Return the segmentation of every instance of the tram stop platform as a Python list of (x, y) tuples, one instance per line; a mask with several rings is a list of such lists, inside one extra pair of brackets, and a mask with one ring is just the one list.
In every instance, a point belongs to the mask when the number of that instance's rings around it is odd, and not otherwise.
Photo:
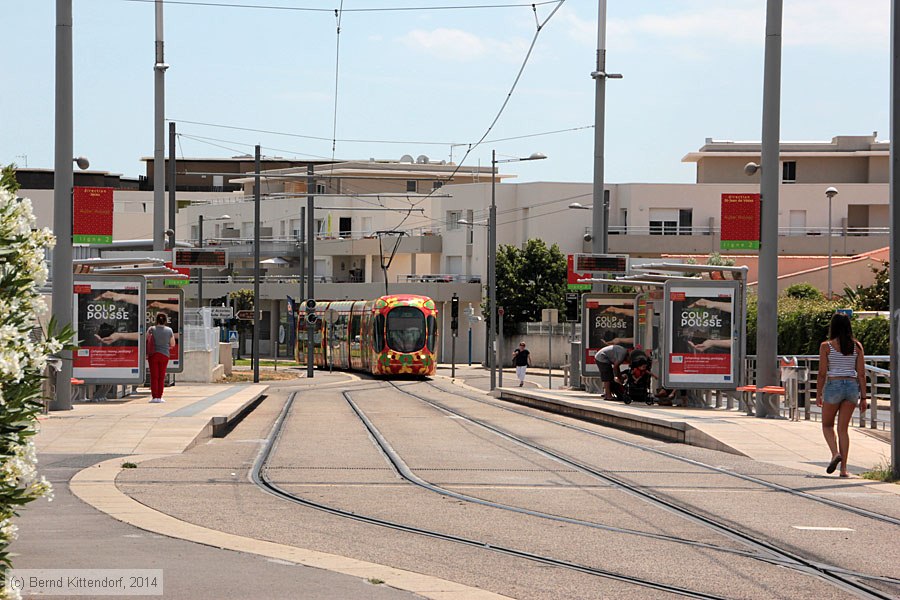
[[(583, 391), (548, 389), (534, 386), (529, 377), (525, 387), (501, 387), (494, 393), (502, 399), (669, 441), (683, 443), (745, 456), (751, 459), (822, 475), (831, 458), (818, 421), (758, 418), (737, 410), (652, 405), (603, 400), (599, 395)], [(850, 453), (848, 469), (854, 475), (890, 464), (891, 454), (889, 434), (851, 426), (850, 433)], [(886, 486), (895, 489), (900, 494), (900, 486)], [(539, 381), (540, 375), (535, 373), (534, 379)]]
[(39, 452), (50, 454), (178, 454), (198, 443), (221, 434), (265, 394), (269, 386), (260, 384), (219, 385), (215, 384), (180, 384), (165, 389), (165, 403), (154, 404), (148, 402), (149, 395), (141, 393), (116, 400), (75, 404), (71, 411), (54, 411), (40, 418), (40, 426), (36, 441)]

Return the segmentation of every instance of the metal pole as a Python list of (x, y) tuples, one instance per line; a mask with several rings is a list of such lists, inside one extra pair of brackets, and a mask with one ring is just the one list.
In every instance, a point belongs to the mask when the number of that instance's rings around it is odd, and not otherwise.
[(548, 390), (552, 388), (552, 327), (553, 324), (551, 320), (548, 324)]
[(163, 251), (165, 247), (165, 121), (164, 113), (165, 101), (165, 73), (167, 66), (164, 61), (163, 22), (163, 0), (156, 0), (155, 4), (156, 28), (154, 76), (154, 88), (155, 92), (154, 105), (154, 185), (153, 251)]
[(168, 199), (168, 229), (172, 232), (169, 237), (169, 247), (174, 249), (176, 242), (176, 214), (177, 210), (176, 201), (176, 182), (177, 178), (176, 169), (176, 124), (173, 122), (169, 122), (169, 153), (167, 167), (168, 188), (169, 192)]
[[(761, 159), (761, 242), (759, 266), (757, 334), (757, 386), (777, 385), (776, 359), (777, 353), (777, 309), (778, 237), (780, 122), (780, 101), (782, 0), (767, 0)], [(759, 399), (756, 417), (779, 417), (777, 396), (766, 394)]]
[[(53, 226), (56, 242), (52, 255), (52, 314), (60, 327), (73, 324), (72, 210), (73, 172), (73, 99), (72, 66), (72, 0), (56, 0), (55, 128), (54, 205)], [(73, 369), (71, 351), (63, 351), (58, 354), (62, 360), (62, 366), (56, 380), (56, 394), (51, 404), (52, 410), (68, 410), (72, 409), (71, 394), (71, 381)]]
[[(307, 278), (308, 299), (315, 299), (314, 284), (314, 258), (315, 254), (314, 209), (314, 181), (312, 176), (314, 172), (314, 168), (312, 164), (308, 164), (307, 190), (306, 227), (308, 241), (307, 256)], [(308, 336), (307, 377), (313, 378), (314, 348), (314, 328), (308, 322), (307, 327)]]
[[(198, 278), (198, 309), (202, 310), (203, 304), (203, 268), (197, 268)], [(201, 212), (198, 217), (198, 235), (199, 239), (198, 244), (198, 248), (203, 248), (203, 222), (204, 218)]]
[[(890, 311), (891, 318), (890, 333), (890, 370), (893, 375), (890, 379), (891, 447), (891, 462), (894, 479), (900, 479), (900, 375), (900, 360), (897, 355), (900, 351), (900, 282), (900, 237), (900, 213), (898, 183), (900, 176), (900, 155), (897, 150), (897, 144), (900, 140), (900, 80), (897, 70), (900, 65), (900, 8), (895, 0), (892, 2), (891, 25), (891, 112), (890, 181), (890, 200), (889, 204), (891, 231), (889, 271)], [(875, 398), (869, 398), (873, 403)]]
[(455, 380), (455, 353), (456, 339), (458, 334), (458, 330), (453, 330), (451, 336), (451, 378)]
[(255, 149), (255, 171), (254, 194), (254, 309), (252, 347), (254, 384), (259, 382), (259, 337), (261, 305), (260, 290), (260, 223), (261, 181), (260, 177), (261, 167), (261, 160), (260, 145), (256, 144)]
[(489, 278), (488, 355), (488, 360), (490, 371), (490, 390), (493, 391), (496, 387), (496, 349), (495, 345), (496, 309), (496, 190), (496, 151), (492, 150), (491, 206), (489, 212), (488, 243)]
[(469, 320), (468, 337), (468, 366), (471, 367), (472, 361), (472, 332), (471, 315)]
[[(606, 30), (607, 4), (606, 0), (598, 0), (598, 36), (596, 60), (596, 69), (591, 75), (595, 82), (595, 120), (593, 198), (592, 225), (592, 252), (596, 254), (607, 254), (607, 231), (608, 227), (607, 214), (604, 208), (605, 195), (604, 176), (604, 160), (605, 112), (606, 60)], [(593, 283), (592, 292), (605, 292), (606, 288), (605, 284)]]
[(503, 326), (504, 312), (501, 306), (498, 310), (498, 330), (499, 340), (497, 353), (498, 363), (498, 387), (503, 387), (503, 370), (502, 366), (503, 362), (501, 351), (504, 347), (504, 335)]
[(828, 290), (828, 298), (832, 299), (833, 295), (832, 280), (832, 195), (828, 194), (828, 272), (827, 270), (828, 278), (827, 288)]

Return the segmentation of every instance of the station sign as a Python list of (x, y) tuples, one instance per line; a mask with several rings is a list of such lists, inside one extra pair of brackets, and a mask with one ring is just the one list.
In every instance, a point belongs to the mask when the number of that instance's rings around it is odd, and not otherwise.
[(721, 198), (721, 210), (720, 217), (721, 221), (720, 244), (721, 249), (729, 250), (742, 249), (758, 250), (760, 246), (760, 193), (722, 193)]

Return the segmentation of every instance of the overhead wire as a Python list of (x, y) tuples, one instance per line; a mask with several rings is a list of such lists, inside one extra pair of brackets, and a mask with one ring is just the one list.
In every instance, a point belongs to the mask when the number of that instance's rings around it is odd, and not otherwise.
[[(559, 0), (545, 0), (541, 2), (494, 4), (449, 5), (429, 6), (393, 7), (376, 7), (347, 9), (347, 12), (403, 12), (441, 10), (468, 10), (518, 8), (530, 6), (538, 6), (552, 3)], [(252, 4), (219, 2), (192, 0), (159, 0), (164, 4), (209, 7), (291, 11), (324, 13), (334, 11), (330, 8)], [(144, 3), (156, 3), (158, 0), (119, 0), (123, 2)]]

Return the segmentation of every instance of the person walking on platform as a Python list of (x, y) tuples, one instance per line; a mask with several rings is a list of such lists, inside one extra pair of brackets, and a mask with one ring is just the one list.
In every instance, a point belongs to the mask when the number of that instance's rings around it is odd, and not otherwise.
[(614, 379), (617, 383), (617, 389), (621, 389), (621, 384), (625, 380), (620, 370), (620, 365), (630, 363), (632, 351), (632, 348), (616, 344), (612, 344), (604, 347), (595, 353), (594, 358), (600, 373), (600, 377), (604, 387), (604, 400), (615, 400), (612, 387)]
[[(847, 315), (836, 312), (832, 317), (828, 335), (829, 339), (821, 344), (820, 349), (816, 405), (822, 408), (822, 429), (832, 457), (825, 471), (830, 474), (840, 465), (840, 477), (848, 477), (849, 425), (858, 402), (861, 414), (867, 409), (864, 349), (860, 342), (853, 337), (851, 321)], [(834, 429), (835, 417), (837, 417), (837, 438)]]
[(513, 351), (513, 362), (516, 368), (516, 374), (519, 381), (519, 387), (523, 387), (526, 374), (527, 367), (531, 366), (530, 353), (526, 348), (525, 341), (519, 343), (519, 347)]
[(159, 312), (156, 318), (156, 325), (148, 330), (148, 336), (152, 336), (152, 345), (148, 344), (148, 359), (150, 370), (151, 396), (151, 403), (164, 403), (163, 395), (170, 348), (175, 347), (174, 331), (167, 325), (168, 321), (166, 314)]

